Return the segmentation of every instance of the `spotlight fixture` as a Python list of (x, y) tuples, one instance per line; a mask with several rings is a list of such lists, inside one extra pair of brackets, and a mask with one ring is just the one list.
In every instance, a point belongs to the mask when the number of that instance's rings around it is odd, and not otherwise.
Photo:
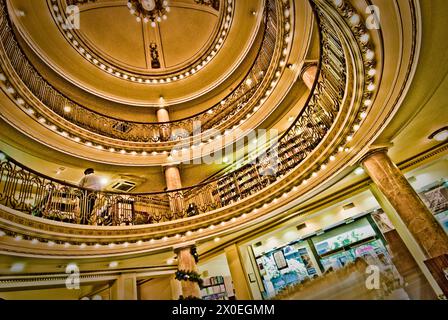
[(431, 134), (431, 135), (427, 138), (431, 140), (433, 139), (437, 141), (441, 142), (445, 141), (448, 137), (448, 126), (441, 128)]

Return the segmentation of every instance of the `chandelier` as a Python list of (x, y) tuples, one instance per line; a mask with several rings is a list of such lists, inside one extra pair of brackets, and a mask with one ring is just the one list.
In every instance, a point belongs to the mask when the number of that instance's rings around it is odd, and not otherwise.
[(156, 27), (156, 23), (167, 19), (167, 14), (170, 10), (167, 0), (128, 0), (127, 5), (132, 15), (136, 16), (136, 20), (139, 22), (142, 21), (146, 23), (151, 21), (151, 27)]

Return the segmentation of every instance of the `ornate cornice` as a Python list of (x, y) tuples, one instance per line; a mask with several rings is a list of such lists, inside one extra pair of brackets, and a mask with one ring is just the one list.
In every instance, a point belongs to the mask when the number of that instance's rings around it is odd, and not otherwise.
[[(40, 288), (50, 286), (65, 286), (69, 274), (65, 273), (50, 273), (52, 274), (22, 275), (0, 276), (0, 290), (2, 290), (13, 288), (15, 289), (20, 288)], [(127, 269), (122, 269), (110, 271), (104, 271), (86, 272), (80, 271), (79, 276), (79, 281), (81, 285), (96, 282), (107, 282), (116, 280), (121, 274), (131, 273), (135, 274), (138, 279), (141, 276), (158, 276), (175, 274), (176, 266), (169, 267), (163, 266), (156, 266), (154, 267)]]

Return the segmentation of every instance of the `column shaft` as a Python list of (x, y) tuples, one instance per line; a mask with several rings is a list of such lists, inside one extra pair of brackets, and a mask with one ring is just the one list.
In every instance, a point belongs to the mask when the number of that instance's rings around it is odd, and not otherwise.
[(238, 249), (237, 245), (234, 244), (224, 249), (226, 256), (227, 261), (233, 282), (236, 298), (239, 300), (251, 300), (252, 298), (251, 291), (246, 277), (246, 273), (244, 269)]
[[(197, 273), (197, 269), (196, 262), (191, 252), (191, 247), (186, 247), (178, 250), (177, 254), (178, 256), (178, 269), (182, 271), (193, 271)], [(201, 298), (199, 284), (195, 282), (182, 280), (181, 282), (182, 294), (184, 298), (190, 297), (194, 297)]]
[(176, 166), (169, 166), (165, 167), (165, 176), (167, 189), (168, 191), (173, 190), (180, 189), (182, 188), (182, 184), (181, 179), (179, 168)]
[(307, 67), (303, 73), (302, 74), (302, 79), (305, 84), (308, 88), (310, 90), (311, 90), (314, 83), (317, 72), (317, 67), (316, 65), (312, 65), (308, 67)]
[[(180, 173), (178, 166), (166, 166), (165, 169), (165, 176), (167, 191), (177, 190), (182, 188), (182, 185)], [(185, 204), (183, 194), (181, 190), (177, 192), (171, 192), (167, 193), (171, 211), (175, 216), (181, 217), (185, 214)]]
[[(166, 123), (170, 121), (169, 113), (167, 109), (163, 108), (159, 108), (157, 111), (157, 121), (160, 123)], [(161, 137), (163, 141), (169, 140), (169, 139), (171, 132), (169, 124), (164, 124), (166, 125), (161, 125), (160, 134)]]
[(119, 276), (114, 283), (111, 288), (111, 300), (138, 300), (137, 293), (137, 289), (136, 274), (124, 274)]
[(362, 164), (365, 170), (379, 189), (384, 195), (400, 216), (404, 223), (423, 250), (428, 257), (437, 257), (442, 255), (448, 253), (448, 238), (444, 231), (435, 219), (433, 215), (423, 202), (395, 164), (391, 160), (384, 149), (372, 153), (363, 159)]

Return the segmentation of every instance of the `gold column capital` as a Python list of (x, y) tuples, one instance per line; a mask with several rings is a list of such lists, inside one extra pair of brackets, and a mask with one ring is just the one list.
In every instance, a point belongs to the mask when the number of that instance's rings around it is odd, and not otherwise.
[(182, 163), (176, 162), (172, 162), (174, 163), (161, 164), (161, 168), (162, 167), (164, 171), (169, 168), (176, 168), (180, 170), (181, 164)]
[(386, 143), (370, 145), (365, 153), (359, 158), (358, 163), (362, 165), (363, 162), (368, 158), (373, 155), (377, 153), (386, 153), (386, 155), (388, 151), (393, 145), (393, 143), (389, 142), (387, 143)]
[(189, 242), (181, 243), (173, 246), (173, 251), (176, 253), (180, 251), (180, 250), (194, 248), (192, 247), (196, 247), (196, 243), (195, 241), (191, 241)]

